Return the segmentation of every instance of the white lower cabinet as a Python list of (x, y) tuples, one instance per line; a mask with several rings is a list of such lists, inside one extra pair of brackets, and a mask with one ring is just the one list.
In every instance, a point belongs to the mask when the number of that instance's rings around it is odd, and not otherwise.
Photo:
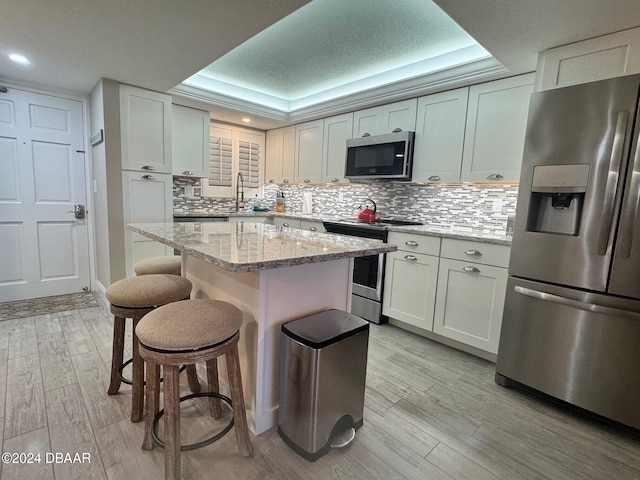
[(497, 354), (507, 280), (507, 269), (510, 250), (508, 246), (444, 238), (440, 248), (440, 238), (420, 235), (391, 232), (387, 242), (398, 245), (399, 251), (387, 254), (383, 311), (386, 316), (421, 329), (492, 354)]
[[(173, 196), (172, 191), (173, 183), (171, 174), (153, 173), (154, 174), (136, 171), (122, 170), (123, 184), (123, 202), (124, 224), (135, 223), (173, 223)], [(174, 250), (149, 238), (125, 229), (125, 252), (126, 272), (127, 276), (134, 276), (133, 265), (140, 260), (155, 256), (172, 255)]]
[(440, 245), (440, 238), (391, 232), (387, 242), (398, 245), (398, 251), (387, 254), (386, 261), (383, 306), (383, 314), (425, 330), (432, 330), (438, 270)]

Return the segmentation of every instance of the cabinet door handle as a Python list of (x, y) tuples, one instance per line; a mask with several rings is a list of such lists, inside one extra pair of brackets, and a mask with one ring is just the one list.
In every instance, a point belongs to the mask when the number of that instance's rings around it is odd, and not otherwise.
[(285, 178), (284, 180), (283, 178), (283, 183), (286, 184), (290, 183), (289, 182), (289, 180)]
[(396, 133), (404, 131), (400, 128), (394, 128), (392, 131), (392, 133)]
[(155, 180), (155, 177), (151, 175), (143, 175), (141, 178), (145, 180)]
[(309, 229), (311, 231), (316, 232), (317, 230), (318, 229), (314, 226), (310, 226)]
[(340, 181), (339, 180), (338, 178), (333, 178), (331, 181), (336, 183)]
[(141, 167), (142, 170), (153, 171), (155, 170), (155, 167), (148, 165), (146, 165)]
[(286, 222), (284, 222), (282, 226), (285, 227), (289, 227), (290, 225)]
[(269, 181), (270, 184), (273, 184), (274, 182), (273, 178), (272, 180), (271, 178)]
[(419, 244), (417, 242), (410, 240), (405, 242), (406, 245), (412, 247), (417, 247)]
[(482, 256), (482, 254), (480, 251), (473, 249), (469, 249), (471, 250), (466, 250), (464, 253), (468, 255), (475, 256)]
[(304, 179), (304, 183), (310, 183), (310, 179), (306, 178)]
[(406, 255), (405, 254), (404, 259), (411, 261), (415, 261), (419, 260), (413, 255)]
[(471, 266), (465, 266), (467, 267), (463, 267), (462, 270), (469, 273), (479, 273), (480, 271), (477, 267)]
[(433, 175), (428, 178), (429, 181), (440, 181), (441, 179), (441, 177), (437, 175)]
[(371, 134), (367, 132), (366, 132), (362, 134), (362, 137), (367, 137), (371, 136)]
[(504, 179), (504, 176), (500, 174), (492, 174), (485, 177), (489, 180), (500, 180)]
[(186, 175), (193, 175), (193, 172), (191, 171), (184, 171), (183, 174)]

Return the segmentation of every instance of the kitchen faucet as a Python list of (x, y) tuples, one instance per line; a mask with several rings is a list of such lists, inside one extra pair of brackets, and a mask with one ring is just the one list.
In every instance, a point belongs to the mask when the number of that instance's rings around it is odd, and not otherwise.
[(240, 208), (244, 208), (244, 192), (243, 177), (240, 171), (237, 175), (236, 190), (236, 197), (235, 212), (239, 211)]

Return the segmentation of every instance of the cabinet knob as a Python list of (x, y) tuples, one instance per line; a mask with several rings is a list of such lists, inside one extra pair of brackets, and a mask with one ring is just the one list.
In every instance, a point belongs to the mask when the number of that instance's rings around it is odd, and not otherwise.
[(463, 267), (462, 270), (469, 273), (479, 273), (480, 271), (477, 267), (471, 266), (465, 266), (467, 267)]
[(289, 180), (285, 178), (284, 180), (283, 178), (283, 183), (286, 184), (290, 183), (289, 182)]
[(310, 183), (310, 179), (306, 178), (304, 179), (304, 183)]
[(406, 255), (405, 254), (404, 259), (411, 261), (415, 261), (419, 260), (413, 255)]
[(153, 171), (155, 170), (155, 167), (148, 165), (146, 165), (141, 167), (142, 170)]
[(433, 175), (428, 178), (429, 181), (440, 181), (441, 179), (441, 177), (437, 175)]
[(419, 244), (417, 242), (410, 240), (405, 242), (406, 245), (412, 247), (417, 247)]
[(193, 175), (193, 172), (191, 171), (183, 171), (185, 172), (181, 172), (185, 175)]
[(486, 177), (489, 180), (500, 180), (504, 179), (504, 176), (500, 174), (492, 174)]
[(371, 134), (367, 132), (366, 132), (362, 134), (362, 137), (367, 137), (371, 136)]
[(311, 231), (316, 232), (317, 230), (318, 229), (314, 226), (310, 226), (309, 229)]
[(141, 178), (145, 180), (155, 180), (155, 177), (151, 175), (143, 175)]
[(285, 222), (281, 225), (284, 227), (289, 227), (290, 225), (286, 222)]
[(274, 182), (273, 178), (272, 180), (271, 178), (269, 181), (270, 184), (273, 184)]
[(392, 131), (392, 133), (396, 133), (404, 131), (400, 128), (394, 128)]
[(466, 250), (464, 253), (468, 255), (475, 256), (482, 256), (482, 254), (480, 251), (473, 249), (469, 249), (471, 250)]
[(338, 178), (334, 178), (330, 181), (335, 182), (339, 182), (339, 179)]

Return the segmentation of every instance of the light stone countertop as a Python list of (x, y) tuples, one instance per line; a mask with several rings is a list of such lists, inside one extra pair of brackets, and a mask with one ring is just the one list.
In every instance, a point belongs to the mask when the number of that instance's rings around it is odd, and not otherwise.
[(229, 223), (225, 222), (176, 222), (172, 223), (143, 223), (129, 224), (128, 229), (229, 271), (246, 272), (334, 260), (343, 258), (364, 256), (396, 251), (398, 247), (376, 240), (319, 233), (252, 222)]

